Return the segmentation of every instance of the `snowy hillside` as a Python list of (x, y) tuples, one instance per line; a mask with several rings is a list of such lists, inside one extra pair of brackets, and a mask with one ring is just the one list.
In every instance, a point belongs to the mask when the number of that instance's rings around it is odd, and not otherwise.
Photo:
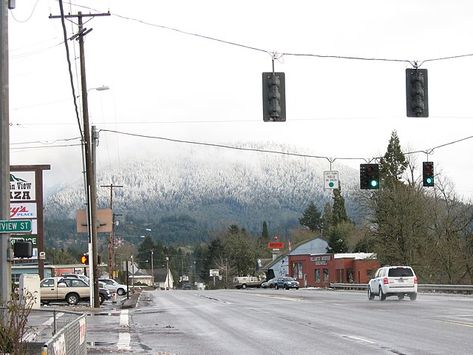
[[(266, 153), (231, 151), (212, 149), (204, 153), (191, 149), (184, 150), (178, 153), (172, 154), (162, 154), (137, 160), (112, 168), (98, 167), (97, 176), (97, 186), (115, 184), (124, 187), (114, 189), (113, 212), (150, 222), (156, 222), (161, 218), (184, 215), (191, 217), (200, 223), (212, 228), (235, 223), (250, 230), (258, 230), (263, 220), (278, 225), (294, 225), (309, 202), (315, 201), (321, 210), (325, 202), (331, 199), (331, 191), (323, 191), (323, 170), (329, 170), (328, 162), (324, 160)], [(74, 218), (76, 210), (84, 206), (83, 188), (80, 181), (50, 196), (46, 204), (46, 217), (54, 219)], [(336, 168), (340, 173), (343, 194), (346, 200), (348, 210), (351, 210), (352, 200), (349, 193), (359, 184), (356, 170), (338, 165)], [(109, 202), (110, 189), (98, 187), (98, 207), (107, 207)], [(294, 147), (276, 146), (257, 148), (294, 152)]]

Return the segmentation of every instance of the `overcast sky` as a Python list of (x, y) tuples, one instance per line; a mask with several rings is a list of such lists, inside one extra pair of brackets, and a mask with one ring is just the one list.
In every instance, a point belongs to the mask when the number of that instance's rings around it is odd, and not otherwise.
[[(473, 56), (429, 61), (435, 59), (473, 53), (473, 2), (466, 0), (396, 0), (268, 1), (122, 0), (75, 1), (64, 4), (66, 12), (101, 13), (110, 10), (111, 16), (86, 19), (85, 27), (94, 29), (85, 37), (85, 50), (90, 119), (96, 128), (208, 143), (269, 142), (287, 143), (307, 154), (335, 158), (337, 162), (356, 168), (364, 161), (340, 158), (370, 158), (384, 154), (392, 131), (397, 130), (404, 151), (423, 151), (473, 135), (473, 108), (472, 102)], [(52, 142), (63, 145), (77, 144), (79, 140), (68, 140), (80, 135), (73, 103), (60, 19), (49, 19), (50, 14), (59, 15), (59, 2), (51, 0), (20, 0), (9, 16), (11, 164), (52, 164), (48, 185), (63, 179), (80, 179), (81, 159), (79, 147), (50, 147)], [(183, 145), (162, 141), (130, 137), (102, 131), (98, 150), (99, 168), (118, 167), (128, 159), (140, 160), (155, 153), (180, 150)], [(473, 197), (472, 138), (434, 150), (427, 158), (435, 162), (436, 170), (453, 182), (458, 193), (468, 199)], [(278, 53), (274, 70), (285, 72), (287, 119), (285, 123), (262, 122), (261, 73), (271, 71), (271, 53)], [(406, 118), (405, 87), (405, 69), (413, 66), (409, 62), (425, 62), (421, 67), (429, 70), (429, 118)], [(69, 41), (76, 95), (80, 96), (78, 48), (77, 41)], [(354, 60), (296, 55), (302, 54), (387, 59), (391, 60)], [(425, 154), (413, 154), (420, 176)], [(66, 25), (68, 38), (77, 32), (77, 27), (67, 20)], [(103, 85), (110, 87), (108, 91), (93, 90)]]

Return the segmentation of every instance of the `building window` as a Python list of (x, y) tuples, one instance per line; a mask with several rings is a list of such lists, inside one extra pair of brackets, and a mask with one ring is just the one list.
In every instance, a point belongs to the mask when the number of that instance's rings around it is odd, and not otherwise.
[(320, 269), (315, 269), (315, 281), (316, 283), (320, 283), (321, 281)]
[(323, 279), (325, 283), (328, 283), (329, 281), (329, 270), (326, 268), (324, 268), (323, 271)]
[(293, 263), (293, 278), (298, 279), (302, 279), (303, 277), (303, 273), (302, 262), (296, 262), (298, 263)]

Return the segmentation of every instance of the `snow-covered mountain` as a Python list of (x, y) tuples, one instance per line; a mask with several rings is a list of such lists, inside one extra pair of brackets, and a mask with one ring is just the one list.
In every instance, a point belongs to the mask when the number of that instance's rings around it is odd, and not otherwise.
[[(259, 230), (263, 221), (286, 227), (295, 224), (308, 204), (313, 200), (322, 211), (325, 202), (330, 200), (332, 191), (323, 189), (323, 171), (330, 169), (326, 160), (268, 153), (215, 149), (204, 151), (193, 148), (182, 150), (178, 153), (168, 154), (163, 153), (108, 168), (97, 166), (97, 186), (115, 184), (124, 187), (114, 189), (113, 205), (115, 213), (150, 222), (156, 222), (162, 218), (185, 215), (212, 229), (234, 223), (253, 231)], [(46, 205), (46, 217), (55, 219), (74, 218), (77, 209), (83, 208), (85, 201), (82, 182), (78, 181), (49, 196)], [(351, 195), (358, 185), (357, 171), (348, 167), (337, 165), (342, 183), (342, 193), (346, 200), (347, 210), (353, 210), (353, 201)], [(110, 193), (110, 189), (98, 188), (98, 208), (108, 206)], [(279, 146), (252, 146), (250, 148), (289, 152), (295, 152), (295, 147)]]

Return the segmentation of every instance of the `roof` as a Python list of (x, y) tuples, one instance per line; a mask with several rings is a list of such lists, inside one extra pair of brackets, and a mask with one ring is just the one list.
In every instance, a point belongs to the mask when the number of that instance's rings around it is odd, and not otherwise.
[(157, 268), (159, 269), (155, 269), (154, 272), (155, 282), (164, 282), (166, 281), (167, 273), (167, 269), (165, 268)]
[(372, 259), (376, 259), (377, 257), (375, 253), (368, 253), (361, 252), (357, 253), (338, 253), (334, 254), (334, 259), (350, 258), (353, 259), (357, 260)]
[(289, 255), (297, 255), (318, 254), (325, 254), (327, 253), (328, 243), (324, 240), (320, 238), (317, 237), (298, 246), (289, 253)]

